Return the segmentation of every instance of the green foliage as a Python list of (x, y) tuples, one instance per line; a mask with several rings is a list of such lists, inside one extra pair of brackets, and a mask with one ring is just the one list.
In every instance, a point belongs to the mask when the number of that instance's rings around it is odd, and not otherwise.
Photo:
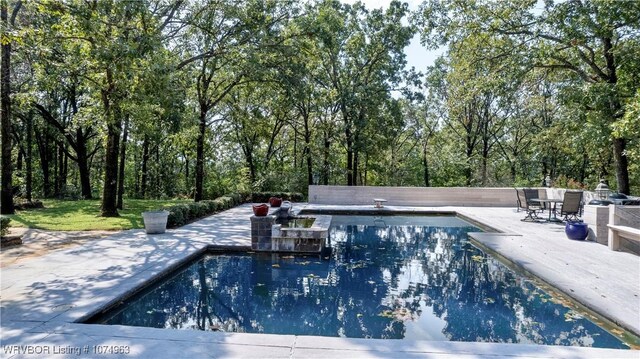
[(6, 216), (0, 216), (0, 236), (4, 236), (8, 234), (8, 231), (10, 226), (11, 218), (10, 218)]
[[(101, 196), (105, 178), (105, 158), (109, 124), (130, 123), (124, 165), (125, 198), (194, 199), (197, 176), (203, 181), (200, 205), (175, 205), (170, 226), (181, 225), (205, 213), (214, 213), (247, 201), (266, 202), (271, 195), (302, 201), (302, 195), (288, 197), (284, 192), (307, 193), (309, 184), (413, 186), (490, 186), (539, 185), (547, 173), (564, 185), (593, 187), (601, 176), (617, 189), (613, 139), (624, 138), (632, 193), (640, 191), (640, 42), (637, 37), (639, 2), (575, 1), (424, 1), (419, 13), (410, 14), (406, 5), (394, 0), (384, 10), (336, 1), (122, 1), (107, 0), (95, 2), (24, 1), (13, 30), (12, 77), (20, 86), (12, 87), (14, 183), (25, 193), (28, 161), (32, 166), (33, 197), (81, 198), (81, 173), (87, 171), (92, 197)], [(425, 47), (448, 49), (430, 69), (406, 70), (404, 50), (416, 31), (420, 31)], [(108, 220), (106, 228), (131, 228), (128, 223)], [(606, 55), (611, 55), (618, 79), (610, 77)], [(125, 199), (123, 217), (132, 219), (126, 209), (138, 203)], [(610, 53), (605, 54), (605, 38), (612, 37)]]
[(171, 228), (181, 226), (201, 218), (207, 216), (226, 210), (246, 202), (249, 197), (247, 193), (231, 193), (224, 196), (219, 197), (213, 200), (206, 200), (197, 202), (185, 203), (164, 208), (169, 212), (167, 227)]
[[(563, 176), (571, 186), (583, 186), (596, 177), (607, 177), (614, 171), (618, 186), (626, 189), (638, 181), (634, 173), (633, 150), (623, 149), (625, 145), (634, 149), (639, 135), (633, 111), (633, 96), (637, 93), (640, 73), (640, 42), (636, 36), (640, 25), (640, 18), (634, 15), (640, 12), (640, 1), (609, 2), (605, 1), (545, 1), (541, 10), (539, 1), (479, 1), (467, 4), (455, 1), (445, 2), (433, 0), (423, 2), (419, 15), (414, 20), (421, 31), (423, 43), (431, 48), (447, 45), (449, 50), (441, 64), (445, 71), (435, 71), (441, 101), (447, 102), (445, 121), (467, 147), (467, 183), (473, 185), (478, 176), (484, 184), (491, 180), (486, 163), (501, 157), (507, 162), (512, 182), (519, 176), (531, 180), (549, 174), (553, 177)], [(477, 102), (478, 96), (486, 98), (488, 93), (494, 99), (490, 102)], [(483, 115), (489, 114), (493, 124), (482, 123)], [(487, 110), (476, 113), (475, 109), (489, 103)], [(492, 132), (488, 142), (482, 139), (487, 132)], [(472, 173), (478, 168), (483, 169), (480, 175)], [(628, 164), (617, 159), (626, 156)]]
[(254, 192), (251, 196), (251, 201), (254, 203), (264, 203), (268, 202), (270, 197), (278, 197), (284, 200), (294, 202), (301, 202), (305, 200), (303, 194), (294, 192)]
[(171, 228), (181, 226), (187, 223), (187, 222), (190, 217), (190, 206), (187, 204), (181, 204), (179, 205), (172, 206), (164, 209), (170, 212), (169, 213), (167, 227)]

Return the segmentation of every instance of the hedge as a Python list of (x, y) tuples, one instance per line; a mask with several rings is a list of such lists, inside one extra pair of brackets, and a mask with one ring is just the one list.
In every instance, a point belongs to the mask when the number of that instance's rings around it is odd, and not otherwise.
[(253, 192), (251, 200), (255, 203), (267, 203), (270, 197), (278, 197), (284, 200), (294, 202), (303, 202), (304, 198), (303, 194), (296, 192)]
[(0, 236), (4, 236), (8, 233), (9, 225), (9, 224), (11, 220), (9, 217), (1, 216), (0, 217)]
[(224, 195), (213, 200), (202, 200), (204, 201), (176, 205), (164, 208), (169, 212), (167, 227), (172, 228), (184, 225), (197, 219), (217, 213), (247, 202), (268, 202), (269, 197), (279, 197), (294, 202), (301, 202), (304, 198), (301, 193), (273, 192), (256, 192), (254, 193), (233, 193)]

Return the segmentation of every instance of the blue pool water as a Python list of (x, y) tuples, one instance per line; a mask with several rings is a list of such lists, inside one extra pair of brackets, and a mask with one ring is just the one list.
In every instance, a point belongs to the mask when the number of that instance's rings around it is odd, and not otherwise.
[(300, 256), (250, 253), (206, 255), (167, 280), (154, 286), (96, 321), (101, 323), (166, 328), (239, 332), (400, 339), (528, 343), (618, 348), (628, 348), (623, 342), (545, 292), (469, 243), (467, 233), (478, 229), (455, 217), (406, 217), (334, 216), (330, 233), (332, 253), (326, 256)]

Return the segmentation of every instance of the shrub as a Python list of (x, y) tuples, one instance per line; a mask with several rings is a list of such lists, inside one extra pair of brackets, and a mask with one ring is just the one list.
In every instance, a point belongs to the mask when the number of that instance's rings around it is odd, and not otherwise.
[(207, 213), (214, 213), (218, 210), (218, 206), (216, 202), (212, 200), (205, 200), (201, 202), (199, 202), (205, 204), (207, 207)]
[(177, 205), (165, 208), (169, 213), (167, 226), (171, 228), (181, 226), (192, 221), (230, 208), (243, 203), (247, 201), (248, 194), (233, 193), (211, 200), (205, 200), (203, 201)]
[(217, 200), (221, 201), (222, 205), (222, 210), (225, 210), (232, 207), (234, 205), (231, 197), (224, 196), (222, 197), (217, 198)]
[(257, 203), (267, 203), (270, 197), (279, 197), (285, 200), (293, 202), (301, 202), (304, 200), (304, 196), (300, 193), (296, 192), (253, 192), (251, 198), (252, 202)]
[(180, 205), (175, 205), (165, 209), (169, 211), (168, 221), (167, 226), (170, 227), (174, 227), (181, 226), (187, 223), (189, 216), (189, 206), (182, 204)]
[(217, 209), (217, 211), (222, 211), (228, 209), (226, 208), (225, 207), (225, 202), (220, 198), (218, 198), (212, 201), (215, 203), (216, 203)]
[(0, 217), (0, 234), (1, 236), (5, 236), (8, 232), (9, 226), (10, 228), (9, 224), (11, 220), (9, 217), (1, 216)]
[(230, 193), (232, 194), (227, 194), (223, 197), (227, 197), (231, 199), (233, 207), (240, 204), (243, 203), (241, 195), (238, 193)]
[(195, 220), (233, 207), (249, 201), (258, 202), (268, 202), (270, 197), (280, 197), (286, 200), (294, 202), (299, 202), (304, 200), (304, 196), (300, 193), (295, 192), (291, 193), (283, 192), (257, 192), (253, 193), (245, 192), (240, 193), (230, 193), (212, 200), (205, 200), (203, 201), (177, 205), (165, 208), (169, 213), (167, 226), (171, 228), (181, 226)]
[(196, 214), (192, 217), (196, 218), (199, 218), (207, 215), (210, 214), (208, 206), (206, 203), (199, 202), (195, 202), (191, 204), (193, 209), (191, 210)]

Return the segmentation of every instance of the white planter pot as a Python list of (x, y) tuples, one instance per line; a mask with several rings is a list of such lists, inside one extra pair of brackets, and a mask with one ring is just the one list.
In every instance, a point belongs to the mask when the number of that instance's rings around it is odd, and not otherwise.
[(162, 211), (153, 211), (143, 212), (142, 215), (145, 227), (146, 233), (149, 234), (156, 234), (165, 233), (166, 229), (169, 212), (164, 210)]

